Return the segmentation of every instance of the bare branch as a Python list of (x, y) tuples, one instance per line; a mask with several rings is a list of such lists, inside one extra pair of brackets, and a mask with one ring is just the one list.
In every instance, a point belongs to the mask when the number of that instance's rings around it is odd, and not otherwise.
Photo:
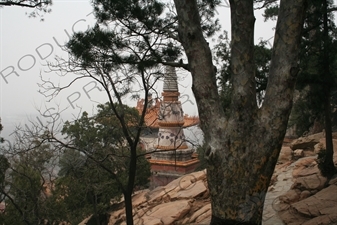
[(5, 0), (0, 2), (0, 6), (16, 6), (32, 8), (36, 8), (40, 7), (44, 5), (48, 5), (52, 3), (51, 2), (50, 0), (41, 1), (31, 0), (13, 1), (9, 1)]

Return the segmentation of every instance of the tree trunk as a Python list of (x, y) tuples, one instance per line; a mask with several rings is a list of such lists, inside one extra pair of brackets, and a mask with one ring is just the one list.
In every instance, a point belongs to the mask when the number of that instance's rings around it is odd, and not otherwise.
[(205, 154), (208, 164), (207, 172), (212, 208), (212, 224), (261, 224), (264, 200), (268, 187), (283, 141), (292, 104), (292, 99), (296, 77), (298, 70), (298, 55), (301, 29), (303, 25), (305, 7), (304, 0), (285, 0), (281, 1), (278, 23), (277, 23), (272, 60), (265, 100), (262, 107), (258, 108), (255, 94), (254, 55), (254, 27), (253, 0), (230, 0), (231, 12), (232, 32), (231, 67), (233, 90), (230, 112), (230, 116), (226, 118), (224, 113), (220, 106), (210, 49), (202, 34), (196, 1), (175, 0), (179, 24), (179, 36), (186, 52), (193, 79), (193, 90), (198, 106), (201, 128), (205, 135), (205, 141), (208, 148)]
[(128, 181), (127, 185), (126, 190), (124, 193), (125, 205), (126, 215), (126, 219), (127, 225), (132, 225), (134, 224), (133, 217), (133, 212), (132, 197), (135, 181), (137, 165), (137, 145), (138, 141), (131, 144), (131, 153), (129, 166), (128, 177)]
[(128, 193), (128, 190), (125, 194), (124, 192), (124, 199), (126, 215), (126, 221), (127, 225), (133, 225), (134, 223), (133, 219), (132, 204), (132, 193)]
[(323, 19), (323, 38), (324, 42), (323, 49), (323, 54), (324, 58), (323, 60), (324, 64), (323, 67), (324, 75), (323, 73), (324, 79), (324, 93), (325, 97), (324, 100), (325, 122), (325, 129), (326, 149), (326, 153), (323, 160), (323, 164), (321, 170), (322, 175), (329, 177), (336, 173), (336, 169), (334, 165), (333, 158), (333, 149), (332, 132), (331, 117), (330, 90), (330, 86), (333, 82), (330, 72), (329, 48), (328, 20), (327, 9), (327, 0), (323, 0), (323, 8), (324, 12)]

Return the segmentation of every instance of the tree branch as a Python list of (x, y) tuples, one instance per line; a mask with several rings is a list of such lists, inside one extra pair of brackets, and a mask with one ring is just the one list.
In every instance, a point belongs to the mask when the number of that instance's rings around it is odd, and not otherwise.
[[(16, 6), (32, 8), (37, 8), (45, 4), (46, 5), (52, 4), (51, 3), (51, 1), (47, 0), (45, 1), (41, 1), (37, 3), (34, 3), (37, 1), (21, 1), (17, 2), (11, 1), (0, 2), (0, 6)], [(25, 3), (26, 2), (28, 3)]]

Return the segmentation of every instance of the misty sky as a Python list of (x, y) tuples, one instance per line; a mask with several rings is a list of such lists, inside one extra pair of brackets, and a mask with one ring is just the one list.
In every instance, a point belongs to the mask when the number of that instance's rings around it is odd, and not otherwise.
[[(5, 130), (0, 134), (6, 138), (13, 132), (15, 125), (27, 123), (27, 119), (34, 119), (38, 117), (42, 120), (39, 110), (46, 116), (62, 111), (61, 115), (65, 120), (70, 119), (84, 109), (90, 113), (95, 112), (95, 106), (99, 103), (107, 102), (106, 96), (98, 90), (90, 80), (83, 81), (63, 92), (56, 98), (48, 102), (46, 98), (38, 92), (39, 88), (37, 83), (41, 83), (40, 75), (45, 76), (47, 69), (46, 62), (53, 62), (54, 56), (58, 55), (64, 57), (68, 56), (58, 47), (69, 40), (68, 36), (77, 31), (84, 31), (96, 22), (91, 12), (92, 8), (89, 1), (62, 1), (54, 0), (51, 13), (45, 15), (42, 23), (39, 18), (30, 18), (26, 15), (32, 9), (16, 7), (6, 7), (0, 8), (0, 116)], [(182, 94), (183, 110), (190, 115), (197, 115), (197, 110), (191, 88), (191, 76), (185, 72), (178, 72), (181, 84), (179, 88)], [(261, 38), (268, 41), (272, 44), (274, 22), (264, 23), (260, 13), (255, 14), (257, 18), (256, 25), (255, 43)], [(230, 11), (225, 0), (223, 6), (217, 11), (225, 30), (230, 31)], [(54, 81), (62, 83), (69, 81), (71, 77), (60, 79), (56, 75), (50, 74), (55, 77)], [(157, 87), (161, 93), (161, 83)], [(131, 105), (136, 103), (130, 101)]]

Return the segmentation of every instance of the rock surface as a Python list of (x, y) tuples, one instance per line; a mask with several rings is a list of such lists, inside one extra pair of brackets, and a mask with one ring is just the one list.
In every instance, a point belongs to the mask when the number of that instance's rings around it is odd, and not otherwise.
[[(135, 225), (153, 225), (176, 224), (190, 224), (194, 223), (201, 224), (205, 222), (208, 223), (211, 215), (211, 208), (209, 199), (209, 195), (206, 183), (206, 171), (204, 170), (186, 175), (173, 181), (167, 185), (158, 187), (152, 190), (145, 190), (133, 196), (134, 216)], [(109, 225), (121, 224), (122, 225), (126, 224), (125, 221), (125, 212), (123, 208), (111, 213)]]
[[(293, 170), (293, 175), (294, 183), (289, 191), (279, 197), (280, 205), (279, 215), (284, 222), (284, 224), (297, 225), (324, 225), (337, 224), (337, 176), (336, 176), (329, 180), (321, 175), (316, 161), (317, 157), (308, 157), (297, 160)], [(322, 138), (323, 134), (317, 134), (311, 137), (305, 137), (308, 142), (307, 146), (303, 138), (299, 141), (294, 141), (292, 146), (299, 146), (298, 143), (301, 143), (300, 147), (309, 146), (314, 149), (314, 153), (316, 154), (325, 148), (325, 138)], [(337, 164), (337, 140), (334, 140), (334, 163)], [(313, 146), (311, 144), (315, 142), (318, 142)]]
[[(320, 225), (337, 224), (337, 175), (330, 180), (328, 180), (320, 175), (316, 161), (316, 156), (305, 156), (294, 161), (293, 154), (293, 149), (301, 148), (316, 154), (325, 146), (323, 134), (316, 134), (314, 136), (292, 142), (290, 146), (286, 145), (282, 148), (271, 182), (265, 201), (263, 219), (263, 225), (281, 225), (285, 224), (296, 225)], [(211, 206), (207, 186), (206, 175), (206, 171), (204, 170), (185, 175), (173, 181), (165, 186), (158, 187), (152, 190), (143, 190), (133, 195), (134, 219), (136, 225), (193, 224), (198, 225), (209, 224), (211, 217)], [(120, 208), (112, 212), (109, 221), (109, 225), (121, 224), (125, 225), (125, 211), (120, 203)], [(336, 147), (335, 152), (335, 163), (337, 163), (337, 154)], [(335, 144), (333, 145), (337, 147), (337, 139)], [(81, 224), (86, 224), (84, 220)]]
[(318, 133), (316, 134), (304, 137), (301, 137), (295, 140), (290, 144), (290, 148), (293, 150), (300, 149), (309, 150), (313, 150), (315, 145), (319, 143), (321, 138), (325, 137), (324, 136), (322, 133)]

